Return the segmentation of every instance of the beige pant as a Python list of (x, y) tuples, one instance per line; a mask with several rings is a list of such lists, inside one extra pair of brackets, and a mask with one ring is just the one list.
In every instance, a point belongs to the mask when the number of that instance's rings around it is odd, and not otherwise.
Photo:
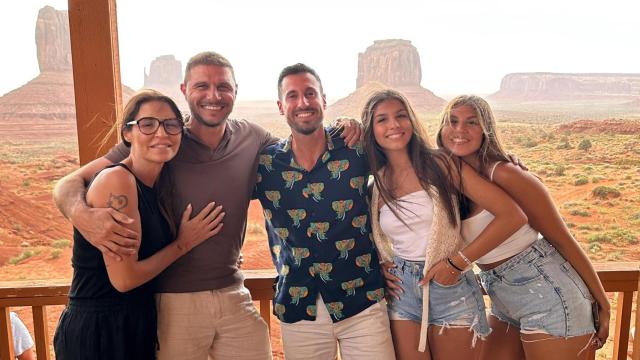
[(242, 284), (217, 290), (188, 293), (161, 293), (156, 295), (156, 304), (158, 312), (158, 330), (159, 350), (156, 355), (159, 360), (191, 359), (196, 360), (214, 359), (219, 360), (236, 359), (259, 360), (272, 358), (268, 328), (253, 304), (249, 291)]
[(304, 320), (290, 324), (281, 322), (281, 330), (285, 355), (287, 360), (305, 360), (309, 359), (320, 360), (336, 360), (338, 346), (342, 360), (360, 359), (365, 360), (394, 360), (395, 357), (386, 305), (384, 301), (371, 306), (360, 313), (337, 323), (333, 323), (322, 299), (318, 295), (317, 306), (317, 316), (315, 321)]

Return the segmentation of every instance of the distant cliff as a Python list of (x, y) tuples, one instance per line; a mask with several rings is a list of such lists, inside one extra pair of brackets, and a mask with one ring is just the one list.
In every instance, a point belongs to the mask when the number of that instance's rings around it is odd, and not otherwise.
[(144, 87), (155, 89), (172, 98), (177, 104), (181, 110), (188, 111), (188, 106), (180, 89), (180, 85), (183, 80), (182, 63), (172, 55), (164, 55), (156, 58), (151, 63), (148, 75), (145, 70), (144, 79)]
[(377, 40), (362, 53), (358, 54), (358, 73), (356, 81), (356, 90), (348, 96), (337, 101), (328, 108), (327, 115), (327, 120), (332, 120), (335, 116), (344, 115), (359, 118), (362, 108), (371, 94), (376, 91), (388, 88), (392, 88), (401, 92), (407, 97), (418, 112), (439, 112), (445, 103), (443, 99), (421, 86), (422, 72), (419, 53), (409, 40), (393, 39), (390, 40)]
[(584, 74), (554, 73), (513, 73), (505, 76), (502, 80), (500, 90), (489, 97), (495, 100), (583, 100), (602, 98), (624, 98), (640, 96), (640, 74), (610, 74), (588, 73)]

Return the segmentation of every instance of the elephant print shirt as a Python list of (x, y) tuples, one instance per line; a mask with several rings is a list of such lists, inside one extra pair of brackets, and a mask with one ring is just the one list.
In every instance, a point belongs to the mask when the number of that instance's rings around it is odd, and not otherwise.
[(331, 138), (327, 132), (327, 150), (317, 161), (312, 170), (308, 171), (296, 163), (289, 138), (267, 147), (259, 158), (258, 179), (254, 196), (260, 200), (264, 211), (272, 259), (279, 274), (273, 304), (274, 313), (281, 321), (292, 323), (302, 320), (316, 320), (316, 298), (320, 293), (334, 323), (355, 315), (384, 298), (384, 286), (378, 259), (370, 233), (370, 222), (368, 206), (366, 202), (366, 181), (369, 171), (367, 161), (361, 146), (349, 149), (341, 138)]

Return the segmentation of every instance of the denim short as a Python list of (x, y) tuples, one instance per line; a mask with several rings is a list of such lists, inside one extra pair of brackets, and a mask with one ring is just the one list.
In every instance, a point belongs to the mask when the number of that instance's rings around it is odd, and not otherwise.
[[(481, 337), (487, 336), (490, 332), (485, 312), (485, 308), (481, 289), (472, 271), (466, 271), (457, 283), (449, 286), (440, 285), (434, 281), (429, 282), (429, 325), (464, 327), (472, 328), (475, 334)], [(391, 268), (390, 272), (402, 280), (401, 288), (405, 291), (399, 295), (400, 299), (393, 298), (389, 300), (388, 309), (390, 320), (410, 320), (420, 323), (422, 318), (423, 300), (423, 288), (417, 284), (423, 277), (424, 262), (410, 261), (398, 257), (394, 257), (395, 268)]]
[(539, 239), (527, 249), (495, 268), (480, 273), (481, 281), (492, 302), (492, 314), (501, 320), (520, 328), (521, 333), (541, 333), (559, 337), (568, 337), (579, 336), (595, 332), (592, 308), (594, 299), (584, 282), (567, 260), (545, 239)]

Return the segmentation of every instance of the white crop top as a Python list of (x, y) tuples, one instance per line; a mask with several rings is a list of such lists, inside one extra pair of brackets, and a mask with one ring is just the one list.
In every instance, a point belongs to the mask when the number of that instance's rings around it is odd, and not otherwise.
[(430, 237), (434, 211), (433, 208), (433, 201), (426, 191), (422, 190), (408, 194), (399, 199), (401, 207), (397, 204), (392, 204), (398, 215), (402, 217), (406, 225), (396, 217), (389, 207), (385, 203), (380, 210), (379, 221), (381, 229), (391, 242), (395, 254), (403, 259), (411, 261), (424, 261), (428, 242)]
[[(536, 241), (541, 235), (528, 224), (526, 224), (495, 248), (477, 260), (475, 261), (480, 264), (490, 264), (513, 256), (523, 251)], [(484, 209), (479, 213), (462, 221), (461, 227), (461, 231), (464, 242), (467, 244), (474, 240), (495, 217), (488, 211)], [(500, 162), (496, 162), (493, 166), (490, 173), (490, 180), (493, 181), (493, 176), (495, 169)]]

